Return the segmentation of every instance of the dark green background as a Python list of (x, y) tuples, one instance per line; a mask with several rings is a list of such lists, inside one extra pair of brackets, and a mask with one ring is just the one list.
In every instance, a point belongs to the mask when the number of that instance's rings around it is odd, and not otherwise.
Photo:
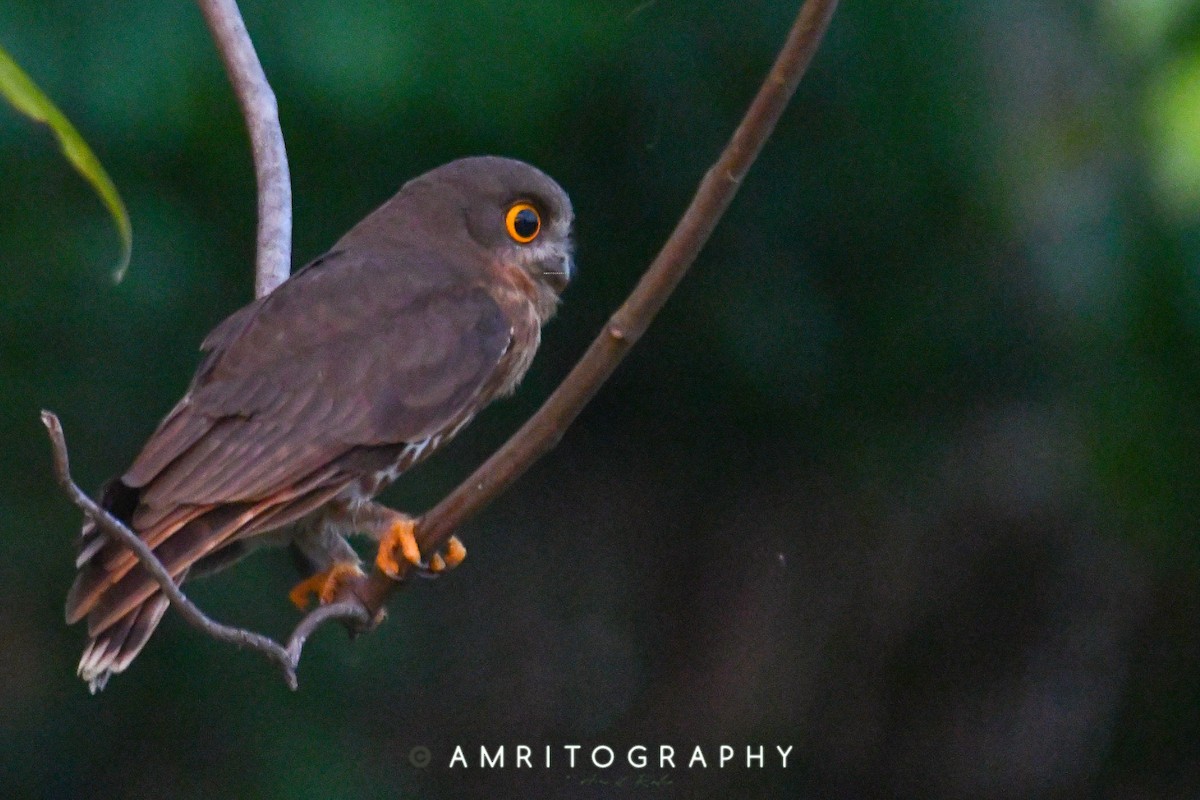
[[(124, 467), (188, 382), (204, 332), (251, 297), (255, 189), (242, 123), (198, 12), (188, 1), (0, 3), (0, 42), (59, 104), (101, 156), (130, 206), (136, 240), (128, 280), (114, 287), (115, 236), (99, 203), (57, 153), (48, 133), (0, 106), (0, 796), (7, 798), (785, 797), (1033, 798), (1194, 796), (1200, 789), (1200, 481), (1200, 6), (1193, 2), (847, 2), (806, 81), (711, 243), (647, 336), (549, 457), (461, 532), (472, 555), (450, 579), (420, 584), (394, 600), (387, 625), (354, 643), (331, 627), (310, 643), (294, 694), (262, 659), (207, 640), (171, 614), (133, 668), (93, 699), (73, 673), (84, 636), (61, 620), (79, 517), (53, 485), (39, 408), (62, 414), (80, 483), (90, 488)], [(294, 178), (297, 265), (316, 255), (409, 177), (457, 156), (487, 152), (525, 158), (557, 177), (576, 203), (579, 274), (518, 397), (488, 411), (450, 447), (385, 495), (406, 510), (427, 508), (503, 440), (558, 382), (652, 257), (748, 103), (795, 13), (792, 3), (658, 0), (409, 3), (296, 0), (242, 4), (277, 95)], [(512, 747), (572, 745), (794, 745), (790, 768), (676, 769), (658, 790), (599, 785), (636, 770), (514, 770)], [(264, 552), (192, 590), (216, 617), (283, 635), (296, 619), (284, 596), (296, 576), (285, 552)], [(508, 745), (509, 769), (479, 770), (478, 745)], [(407, 758), (414, 745), (429, 746), (435, 763), (420, 771)], [(446, 769), (455, 744), (472, 753), (472, 769)]]

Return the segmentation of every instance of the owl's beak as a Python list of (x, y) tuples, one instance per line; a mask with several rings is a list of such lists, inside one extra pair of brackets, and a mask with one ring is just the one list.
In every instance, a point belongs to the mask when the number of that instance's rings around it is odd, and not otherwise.
[(543, 270), (543, 277), (547, 284), (557, 293), (563, 292), (574, 275), (574, 262), (569, 252), (562, 255), (550, 264), (548, 269)]

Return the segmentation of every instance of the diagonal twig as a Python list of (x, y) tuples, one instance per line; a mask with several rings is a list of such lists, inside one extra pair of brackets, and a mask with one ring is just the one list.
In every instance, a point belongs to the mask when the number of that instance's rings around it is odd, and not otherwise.
[[(456, 489), (417, 521), (417, 538), (423, 552), (439, 550), (459, 526), (504, 491), (555, 444), (642, 334), (695, 260), (775, 126), (817, 50), (837, 5), (837, 0), (806, 0), (775, 62), (719, 160), (706, 173), (682, 218), (625, 303), (618, 309), (570, 373), (536, 413), (507, 442)], [(274, 97), (262, 73), (233, 0), (199, 0), (220, 47), (250, 130), (259, 184), (259, 244), (255, 292), (261, 297), (287, 278), (290, 255), (290, 189)], [(334, 603), (316, 608), (301, 620), (284, 646), (265, 636), (212, 621), (184, 596), (150, 548), (140, 538), (89, 498), (71, 479), (66, 446), (59, 420), (46, 410), (41, 415), (51, 438), (58, 481), (71, 500), (100, 527), (132, 550), (187, 621), (217, 639), (258, 651), (282, 668), (288, 687), (297, 688), (296, 671), (306, 639), (322, 624), (333, 619), (347, 620), (357, 629), (366, 629), (380, 620), (388, 598), (402, 583), (374, 569), (368, 577), (347, 585)]]
[(255, 289), (256, 297), (263, 297), (286, 280), (290, 273), (292, 225), (292, 200), (285, 145), (279, 121), (277, 102), (259, 61), (235, 0), (197, 0), (220, 53), (247, 125), (255, 168), (258, 200), (257, 251)]

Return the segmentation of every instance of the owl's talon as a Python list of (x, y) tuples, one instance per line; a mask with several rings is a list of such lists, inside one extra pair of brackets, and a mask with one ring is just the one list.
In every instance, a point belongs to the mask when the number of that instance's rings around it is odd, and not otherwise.
[(309, 596), (314, 594), (322, 605), (332, 602), (346, 582), (364, 576), (363, 570), (354, 562), (338, 562), (323, 572), (319, 572), (296, 584), (289, 592), (288, 598), (299, 610), (305, 610), (309, 603)]
[(415, 521), (408, 518), (400, 518), (393, 522), (380, 543), (376, 558), (376, 566), (388, 577), (398, 580), (401, 575), (401, 565), (396, 555), (401, 555), (406, 562), (419, 569), (427, 569), (427, 565), (422, 561), (419, 548), (414, 537)]
[(467, 551), (457, 537), (451, 537), (443, 551), (434, 554), (427, 563), (422, 558), (414, 534), (416, 522), (405, 517), (394, 521), (380, 543), (376, 558), (376, 565), (384, 574), (393, 579), (400, 579), (402, 572), (400, 557), (419, 574), (424, 577), (434, 577), (458, 565), (465, 557)]
[(459, 565), (466, 558), (467, 552), (465, 547), (457, 536), (451, 536), (447, 543), (444, 551), (445, 557), (446, 568), (451, 569)]
[(442, 551), (433, 555), (427, 567), (423, 569), (419, 567), (421, 577), (434, 578), (459, 565), (466, 558), (466, 548), (456, 536), (452, 536)]

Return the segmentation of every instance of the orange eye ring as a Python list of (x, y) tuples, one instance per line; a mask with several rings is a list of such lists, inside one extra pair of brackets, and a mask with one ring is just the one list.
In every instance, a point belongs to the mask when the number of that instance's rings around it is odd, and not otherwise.
[(524, 244), (531, 242), (539, 235), (541, 227), (541, 218), (539, 213), (533, 205), (525, 202), (519, 202), (510, 207), (505, 218), (507, 232), (512, 239), (519, 243)]

